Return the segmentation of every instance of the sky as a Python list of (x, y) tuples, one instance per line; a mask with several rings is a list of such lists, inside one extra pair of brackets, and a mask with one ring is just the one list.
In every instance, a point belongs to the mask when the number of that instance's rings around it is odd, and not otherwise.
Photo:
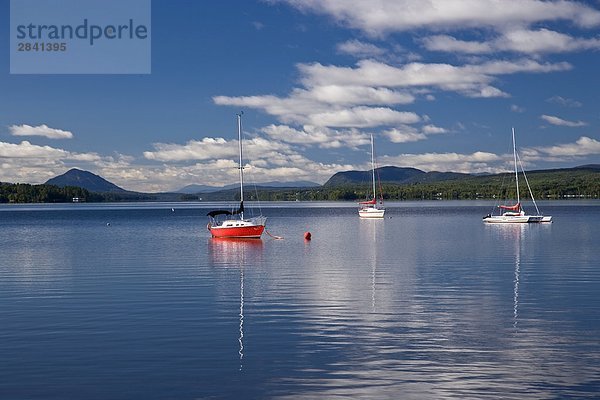
[(220, 1), (152, 0), (151, 74), (9, 74), (10, 0), (0, 1), (0, 95), (0, 181), (39, 184), (74, 167), (91, 171), (126, 189), (147, 192), (170, 191), (192, 184), (221, 186), (237, 182), (237, 135), (236, 114), (243, 110), (245, 173), (249, 182), (300, 181), (323, 183), (337, 171), (370, 169), (370, 135), (374, 136), (378, 166), (391, 165), (433, 171), (492, 173), (512, 170), (511, 130), (514, 126), (520, 157), (526, 169), (568, 168), (600, 161), (600, 1), (478, 0), (224, 0)]

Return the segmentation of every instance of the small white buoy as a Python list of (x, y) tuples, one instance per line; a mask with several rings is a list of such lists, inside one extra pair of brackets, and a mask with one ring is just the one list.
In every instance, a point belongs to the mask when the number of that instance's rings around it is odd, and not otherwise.
[(106, 226), (111, 226), (111, 224), (109, 223), (107, 223)]
[(174, 208), (171, 208), (171, 211), (174, 212), (175, 211)]

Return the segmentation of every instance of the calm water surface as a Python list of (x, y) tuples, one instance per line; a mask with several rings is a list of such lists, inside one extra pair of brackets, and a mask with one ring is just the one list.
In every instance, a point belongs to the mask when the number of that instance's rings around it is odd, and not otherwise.
[[(410, 202), (390, 204), (384, 221), (359, 220), (355, 205), (339, 203), (262, 204), (270, 232), (285, 238), (244, 241), (210, 239), (205, 227), (208, 204), (0, 205), (0, 399), (267, 399), (363, 398), (368, 399), (479, 398), (550, 399), (600, 396), (600, 202), (542, 202), (543, 211), (554, 216), (553, 225), (487, 226), (480, 219), (493, 208), (486, 202)], [(314, 240), (305, 243), (303, 232), (310, 231)]]

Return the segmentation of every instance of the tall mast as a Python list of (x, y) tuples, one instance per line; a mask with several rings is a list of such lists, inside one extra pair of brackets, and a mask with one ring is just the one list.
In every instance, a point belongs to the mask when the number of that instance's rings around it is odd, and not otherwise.
[(515, 131), (513, 126), (512, 131), (513, 150), (514, 160), (515, 176), (516, 182), (517, 202), (518, 203), (520, 203), (519, 186), (518, 176), (517, 163), (516, 147), (515, 136)]
[(242, 133), (241, 120), (241, 116), (243, 112), (239, 113), (241, 114), (237, 114), (238, 132), (239, 157), (239, 167), (240, 189), (240, 199), (241, 203), (240, 208), (242, 208), (240, 215), (243, 220), (243, 202), (244, 198), (243, 193), (243, 165), (242, 142)]
[(371, 144), (372, 172), (373, 192), (373, 198), (376, 199), (376, 195), (375, 190), (376, 190), (375, 181), (375, 173), (374, 154), (374, 149), (373, 136), (371, 133)]

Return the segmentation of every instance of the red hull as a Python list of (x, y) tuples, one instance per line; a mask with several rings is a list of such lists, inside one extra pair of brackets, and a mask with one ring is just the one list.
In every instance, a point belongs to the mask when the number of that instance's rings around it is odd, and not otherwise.
[(222, 238), (260, 238), (265, 228), (265, 225), (256, 225), (254, 226), (226, 227), (209, 227), (209, 231), (213, 237)]

